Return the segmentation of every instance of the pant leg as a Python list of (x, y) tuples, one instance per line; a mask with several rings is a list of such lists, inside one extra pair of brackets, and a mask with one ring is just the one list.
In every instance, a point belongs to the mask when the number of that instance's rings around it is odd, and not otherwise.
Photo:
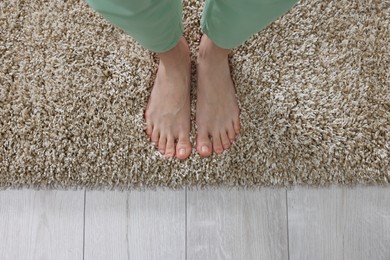
[(255, 34), (260, 31), (279, 18), (293, 6), (299, 0), (206, 0), (201, 20), (201, 31), (205, 34), (217, 45), (222, 48), (231, 49), (239, 46)]
[(105, 18), (112, 24), (120, 28), (133, 38), (145, 48), (155, 52), (164, 52), (169, 50), (175, 46), (179, 41), (183, 33), (182, 14), (182, 4), (181, 0), (86, 0), (89, 6)]

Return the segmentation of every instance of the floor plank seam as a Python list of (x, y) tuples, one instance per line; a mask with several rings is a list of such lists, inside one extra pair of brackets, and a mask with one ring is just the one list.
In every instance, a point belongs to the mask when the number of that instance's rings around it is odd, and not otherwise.
[(290, 260), (289, 243), (289, 222), (288, 205), (288, 189), (286, 189), (286, 211), (287, 233), (287, 248), (288, 256), (288, 260)]
[(83, 221), (83, 260), (85, 260), (85, 225), (86, 213), (85, 215), (86, 211), (86, 190), (84, 187), (84, 206)]
[(187, 235), (188, 231), (187, 226), (187, 216), (188, 218), (187, 211), (187, 187), (185, 187), (185, 260), (187, 260)]
[(127, 259), (129, 260), (130, 258), (130, 251), (129, 234), (129, 200), (130, 192), (127, 192), (126, 195), (126, 241)]

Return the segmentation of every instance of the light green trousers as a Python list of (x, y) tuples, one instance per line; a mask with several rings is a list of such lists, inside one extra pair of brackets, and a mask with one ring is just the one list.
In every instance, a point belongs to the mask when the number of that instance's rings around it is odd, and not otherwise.
[[(165, 52), (176, 46), (180, 39), (183, 33), (182, 12), (182, 0), (86, 0), (89, 6), (98, 12), (112, 24), (120, 28), (133, 38), (145, 48), (151, 51), (158, 52)], [(299, 0), (206, 0), (201, 20), (201, 31), (209, 37), (218, 47), (229, 49), (237, 47), (247, 40), (253, 35), (266, 27), (290, 9)]]

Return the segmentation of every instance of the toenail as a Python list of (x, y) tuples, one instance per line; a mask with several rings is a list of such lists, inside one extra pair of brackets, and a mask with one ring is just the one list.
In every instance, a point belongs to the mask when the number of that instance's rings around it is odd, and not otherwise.
[(207, 146), (202, 146), (201, 149), (202, 152), (208, 152), (208, 150), (209, 150)]
[(181, 155), (184, 155), (185, 153), (185, 149), (183, 148), (182, 147), (179, 151), (180, 156)]

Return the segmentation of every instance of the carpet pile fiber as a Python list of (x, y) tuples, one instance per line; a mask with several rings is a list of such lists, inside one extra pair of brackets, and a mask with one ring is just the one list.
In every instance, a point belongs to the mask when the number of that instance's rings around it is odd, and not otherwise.
[[(146, 50), (125, 33), (111, 25), (80, 0), (37, 0), (2, 0), (0, 6), (0, 187), (66, 188), (77, 187), (121, 189), (145, 187), (151, 188), (158, 187), (181, 188), (185, 186), (212, 187), (220, 186), (239, 187), (286, 186), (298, 184), (322, 186), (330, 184), (388, 184), (390, 180), (390, 61), (390, 2), (375, 0), (368, 1), (354, 0), (302, 0), (285, 14), (232, 52), (230, 63), (240, 105), (242, 131), (235, 144), (221, 155), (202, 158), (194, 151), (188, 160), (165, 159), (149, 141), (144, 132), (144, 112), (157, 70), (158, 60), (155, 54)], [(192, 93), (192, 123), (191, 142), (195, 144), (196, 67), (194, 63), (201, 34), (199, 21), (205, 1), (183, 1), (184, 34), (190, 45), (193, 64)]]

